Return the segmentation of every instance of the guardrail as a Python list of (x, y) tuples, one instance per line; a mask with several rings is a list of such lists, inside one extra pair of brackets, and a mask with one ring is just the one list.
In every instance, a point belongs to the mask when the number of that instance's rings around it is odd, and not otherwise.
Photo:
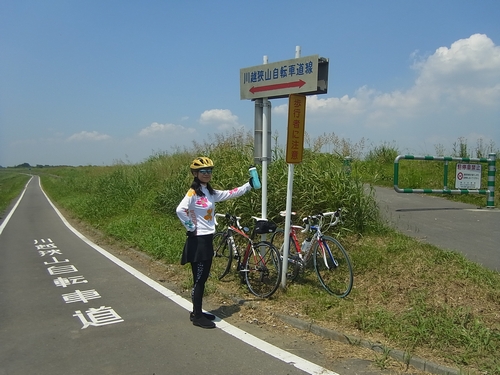
[[(486, 208), (494, 208), (495, 175), (496, 175), (496, 153), (490, 153), (488, 158), (469, 158), (447, 157), (424, 156), (406, 155), (401, 155), (397, 156), (394, 162), (394, 190), (399, 193), (444, 194), (479, 194), (486, 195), (487, 199)], [(398, 186), (399, 174), (399, 159), (412, 160), (442, 161), (445, 163), (444, 168), (444, 189), (417, 189), (401, 188)], [(448, 177), (448, 162), (453, 161), (467, 163), (471, 162), (488, 163), (488, 168), (487, 189), (448, 189), (447, 185)]]

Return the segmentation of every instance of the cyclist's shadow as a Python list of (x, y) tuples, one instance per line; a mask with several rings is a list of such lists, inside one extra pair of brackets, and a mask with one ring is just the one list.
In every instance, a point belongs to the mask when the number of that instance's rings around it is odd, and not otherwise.
[(232, 304), (227, 304), (219, 306), (218, 308), (209, 310), (209, 312), (215, 315), (221, 319), (225, 319), (230, 317), (241, 312), (241, 307), (246, 303), (254, 301), (258, 301), (263, 300), (256, 297), (242, 298), (237, 298), (233, 297), (232, 299), (234, 303)]
[(241, 307), (244, 303), (246, 301), (242, 300), (241, 301), (226, 305), (222, 305), (216, 309), (211, 309), (210, 312), (211, 313), (215, 315), (221, 319), (225, 319), (237, 314), (241, 311)]

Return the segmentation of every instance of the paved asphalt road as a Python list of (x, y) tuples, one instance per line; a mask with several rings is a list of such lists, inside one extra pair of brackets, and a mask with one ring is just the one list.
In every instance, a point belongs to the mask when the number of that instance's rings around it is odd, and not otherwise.
[(218, 329), (205, 330), (190, 324), (188, 314), (191, 304), (99, 248), (91, 245), (68, 228), (40, 189), (38, 177), (34, 176), (18, 204), (0, 225), (0, 375), (35, 374), (39, 375), (98, 374), (184, 374), (270, 374), (293, 375), (334, 373), (258, 339), (223, 321), (217, 321)]
[(403, 233), (417, 238), (422, 241), (435, 245), (441, 248), (456, 251), (462, 254), (467, 258), (488, 268), (500, 272), (500, 210), (496, 208), (481, 208), (471, 205), (452, 201), (432, 195), (424, 195), (405, 193), (398, 193), (393, 189), (376, 187), (375, 192), (382, 214), (389, 222), (393, 226)]

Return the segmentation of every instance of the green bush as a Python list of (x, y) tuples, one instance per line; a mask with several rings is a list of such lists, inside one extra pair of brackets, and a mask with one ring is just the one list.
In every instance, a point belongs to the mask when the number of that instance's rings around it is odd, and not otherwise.
[(12, 173), (14, 172), (0, 170), (0, 213), (2, 213), (11, 202), (16, 197), (29, 180), (30, 176), (26, 174)]

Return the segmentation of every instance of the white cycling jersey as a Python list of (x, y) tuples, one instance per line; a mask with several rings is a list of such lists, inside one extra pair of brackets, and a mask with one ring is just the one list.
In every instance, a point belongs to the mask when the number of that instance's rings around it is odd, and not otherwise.
[(215, 190), (215, 194), (211, 195), (206, 187), (202, 184), (202, 190), (205, 196), (197, 196), (195, 190), (190, 188), (178, 206), (176, 210), (177, 215), (186, 229), (189, 231), (196, 231), (196, 235), (205, 235), (215, 233), (215, 203), (242, 196), (244, 194), (252, 189), (251, 184), (247, 183), (231, 190)]

